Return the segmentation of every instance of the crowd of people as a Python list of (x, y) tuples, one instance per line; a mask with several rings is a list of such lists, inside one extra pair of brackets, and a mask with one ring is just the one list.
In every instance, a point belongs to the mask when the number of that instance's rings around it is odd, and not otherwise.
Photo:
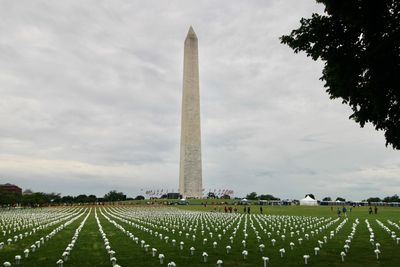
[[(224, 208), (224, 212), (227, 213), (237, 213), (238, 211), (237, 207), (235, 206), (236, 207), (228, 206), (230, 207), (225, 206)], [(249, 205), (245, 205), (247, 206), (243, 206), (243, 213), (251, 214), (251, 206)], [(259, 206), (260, 215), (261, 214), (263, 214), (263, 206)], [(217, 211), (217, 207), (214, 207), (214, 211), (216, 212)], [(218, 211), (221, 211), (219, 208)], [(205, 207), (207, 206), (205, 205), (204, 205)]]
[[(340, 217), (342, 216), (347, 217), (349, 211), (350, 214), (355, 206), (350, 206), (349, 208), (345, 207), (347, 206), (337, 207), (337, 216)], [(234, 207), (230, 206), (225, 206), (224, 208), (224, 212), (227, 213), (237, 213), (238, 211), (236, 204)], [(371, 214), (378, 214), (378, 208), (376, 205), (373, 209), (372, 206), (369, 206), (368, 213)], [(251, 205), (247, 205), (243, 206), (243, 213), (246, 214), (251, 214)], [(259, 213), (263, 215), (264, 209), (262, 205), (261, 204), (259, 207)], [(334, 211), (334, 207), (332, 206), (330, 207), (332, 212)], [(217, 207), (214, 207), (214, 211), (217, 212)], [(218, 208), (218, 211), (221, 212), (221, 208)]]
[[(342, 213), (344, 217), (347, 217), (347, 207), (345, 206), (341, 207), (343, 208), (338, 207), (337, 209), (337, 213), (338, 217), (341, 217)], [(370, 207), (369, 205), (368, 213), (371, 214), (378, 214), (378, 208), (376, 205), (373, 210), (371, 205)], [(353, 208), (353, 206), (352, 205), (349, 209), (350, 214), (351, 213)], [(331, 211), (333, 211), (333, 206), (331, 206)]]

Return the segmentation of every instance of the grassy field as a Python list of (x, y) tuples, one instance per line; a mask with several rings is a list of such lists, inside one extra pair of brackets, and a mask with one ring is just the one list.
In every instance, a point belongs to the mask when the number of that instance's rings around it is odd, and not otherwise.
[[(274, 206), (266, 206), (261, 214), (258, 206), (251, 206), (251, 215), (243, 213), (243, 206), (238, 206), (238, 213), (224, 213), (224, 206), (211, 205), (165, 206), (114, 205), (102, 207), (74, 207), (11, 211), (0, 211), (0, 242), (5, 243), (0, 250), (0, 265), (7, 261), (16, 266), (15, 255), (21, 255), (20, 266), (61, 266), (57, 261), (64, 259), (63, 254), (70, 247), (68, 259), (64, 260), (63, 266), (113, 266), (110, 257), (114, 256), (119, 266), (167, 266), (172, 261), (178, 266), (217, 266), (217, 260), (223, 260), (223, 266), (265, 266), (262, 257), (269, 257), (268, 266), (305, 266), (304, 255), (310, 255), (307, 265), (314, 266), (400, 266), (400, 246), (397, 239), (400, 234), (400, 208), (379, 207), (378, 214), (368, 214), (368, 207), (356, 207), (344, 217), (338, 218), (335, 208), (326, 207)], [(349, 247), (343, 262), (340, 253), (345, 250), (346, 239)], [(162, 265), (159, 258), (160, 253), (164, 255)], [(28, 257), (23, 254), (26, 249), (30, 250)], [(204, 262), (203, 252), (207, 253), (207, 261)], [(374, 251), (379, 248), (378, 260)], [(319, 248), (318, 255), (315, 255), (315, 247)], [(35, 251), (30, 247), (36, 243)], [(114, 250), (115, 254), (110, 256), (109, 252)], [(247, 253), (246, 259), (243, 254), (244, 249)], [(231, 246), (228, 254), (226, 246)], [(190, 248), (194, 247), (193, 256)], [(374, 238), (371, 243), (371, 232)], [(260, 250), (261, 243), (265, 247)], [(282, 248), (286, 252), (281, 255)]]

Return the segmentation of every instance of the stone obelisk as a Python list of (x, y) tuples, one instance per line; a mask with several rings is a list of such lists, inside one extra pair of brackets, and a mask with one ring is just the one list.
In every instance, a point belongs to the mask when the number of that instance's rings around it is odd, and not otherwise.
[(184, 57), (183, 80), (182, 114), (181, 121), (181, 136), (180, 159), (179, 192), (183, 197), (190, 198), (202, 198), (202, 171), (201, 148), (200, 108), (199, 85), (198, 49), (198, 39), (192, 27), (190, 27), (184, 43)]

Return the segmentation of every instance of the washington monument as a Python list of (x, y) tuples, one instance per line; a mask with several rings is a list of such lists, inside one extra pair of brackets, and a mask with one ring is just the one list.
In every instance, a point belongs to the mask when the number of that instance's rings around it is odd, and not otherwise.
[(184, 43), (184, 56), (183, 79), (182, 113), (181, 122), (181, 136), (180, 159), (179, 192), (184, 197), (202, 198), (202, 171), (201, 148), (200, 108), (199, 85), (198, 49), (198, 39), (192, 27), (190, 27)]

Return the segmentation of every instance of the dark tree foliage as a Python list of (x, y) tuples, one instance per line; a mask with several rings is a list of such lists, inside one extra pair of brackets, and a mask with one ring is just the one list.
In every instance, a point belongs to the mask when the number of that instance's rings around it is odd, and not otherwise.
[(47, 193), (39, 192), (20, 195), (22, 194), (20, 194), (9, 192), (0, 192), (0, 205), (13, 205), (20, 204), (23, 206), (39, 206), (47, 204), (55, 204), (60, 203), (61, 199), (60, 194), (52, 193)]
[[(135, 200), (144, 200), (145, 199), (145, 197), (141, 195), (139, 195), (135, 197)], [(166, 196), (166, 195), (165, 195)], [(166, 197), (165, 197), (166, 198)]]
[(53, 195), (52, 194), (48, 194), (41, 192), (37, 192), (27, 195), (23, 195), (21, 201), (22, 205), (27, 206), (32, 206), (39, 205), (39, 206), (50, 203)]
[(350, 117), (362, 127), (367, 123), (372, 123), (376, 130), (385, 131), (386, 145), (390, 145), (395, 149), (400, 149), (400, 11), (400, 1), (396, 0), (316, 0), (325, 5), (325, 15), (312, 14), (311, 18), (304, 18), (300, 20), (301, 26), (287, 35), (281, 37), (281, 42), (290, 46), (296, 53), (303, 51), (314, 60), (320, 59), (325, 62), (322, 79), (331, 99), (341, 98), (344, 103), (349, 105), (353, 112)]
[(281, 199), (273, 196), (274, 195), (268, 194), (261, 194), (263, 195), (259, 195), (258, 198), (261, 200), (279, 200)]
[(336, 201), (340, 201), (345, 202), (346, 201), (345, 198), (339, 197), (338, 198), (337, 196)]
[(52, 192), (54, 193), (50, 193), (48, 194), (44, 193), (42, 194), (46, 195), (48, 201), (49, 199), (51, 203), (60, 203), (61, 201), (61, 195), (58, 193), (56, 193)]
[[(55, 193), (33, 192), (30, 190), (24, 194), (20, 194), (11, 192), (0, 192), (0, 205), (15, 205), (19, 204), (23, 206), (29, 206), (33, 207), (38, 206), (67, 204), (82, 203), (94, 203), (98, 201), (97, 197), (94, 195), (88, 195), (82, 194), (75, 197), (67, 195), (62, 197), (59, 193)], [(126, 196), (121, 193), (117, 193), (117, 195), (122, 194), (121, 201), (124, 196)]]
[(246, 199), (251, 200), (256, 200), (257, 198), (257, 193), (256, 192), (252, 192), (246, 196)]
[(87, 199), (88, 202), (91, 203), (95, 203), (97, 201), (97, 197), (94, 195), (89, 195)]
[(74, 201), (74, 197), (72, 196), (66, 195), (68, 196), (64, 196), (61, 198), (61, 202), (64, 203), (73, 203)]
[(74, 202), (77, 203), (85, 203), (89, 202), (88, 200), (88, 196), (86, 194), (83, 194), (79, 195), (74, 198)]
[(20, 203), (22, 197), (20, 194), (9, 192), (1, 192), (0, 190), (0, 204), (5, 205), (14, 205), (18, 203)]
[(104, 200), (110, 202), (117, 201), (121, 201), (126, 200), (126, 196), (125, 194), (121, 192), (117, 192), (116, 190), (113, 190), (104, 195)]
[(325, 197), (321, 200), (324, 201), (332, 201), (331, 197)]
[(383, 202), (400, 202), (400, 199), (398, 195), (394, 195), (392, 196), (388, 196), (383, 199)]
[(367, 199), (367, 202), (381, 202), (382, 200), (378, 197), (371, 197)]
[(230, 195), (226, 194), (225, 194), (221, 196), (221, 199), (231, 199)]
[(273, 196), (274, 195), (269, 194), (265, 194), (257, 195), (257, 193), (256, 192), (252, 192), (246, 195), (246, 199), (251, 200), (279, 200), (281, 199)]

